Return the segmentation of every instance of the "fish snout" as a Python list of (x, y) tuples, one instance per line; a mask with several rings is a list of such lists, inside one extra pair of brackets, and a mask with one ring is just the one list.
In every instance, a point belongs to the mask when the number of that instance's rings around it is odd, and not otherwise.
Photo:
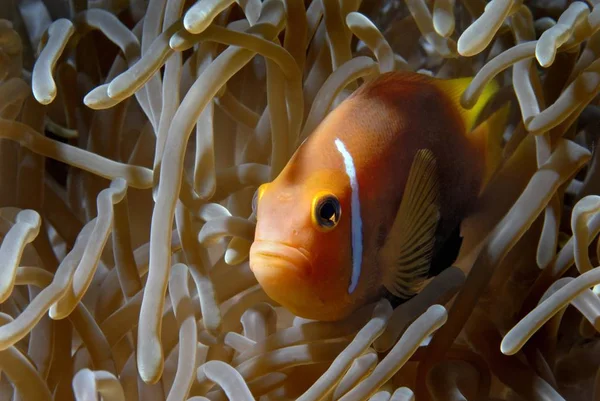
[(309, 254), (306, 250), (274, 241), (259, 240), (255, 240), (251, 247), (249, 256), (251, 269), (255, 275), (269, 275), (274, 274), (289, 273), (300, 278), (306, 278), (310, 276), (312, 272), (312, 264), (309, 258)]

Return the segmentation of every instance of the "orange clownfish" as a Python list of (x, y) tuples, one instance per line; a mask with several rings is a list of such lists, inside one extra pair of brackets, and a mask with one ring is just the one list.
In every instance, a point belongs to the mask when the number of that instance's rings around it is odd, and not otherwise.
[(345, 318), (358, 308), (387, 295), (406, 300), (418, 292), (430, 274), (433, 262), (441, 254), (446, 243), (459, 233), (460, 223), (468, 214), (490, 176), (499, 164), (505, 107), (473, 129), (475, 123), (485, 104), (499, 88), (494, 83), (487, 85), (474, 108), (467, 110), (461, 107), (459, 97), (472, 79), (466, 78), (443, 80), (408, 72), (393, 72), (384, 74), (362, 85), (327, 116), (296, 151), (283, 170), (272, 182), (264, 184), (257, 190), (255, 238), (250, 251), (250, 267), (265, 292), (274, 300), (300, 317), (319, 320), (337, 320)]

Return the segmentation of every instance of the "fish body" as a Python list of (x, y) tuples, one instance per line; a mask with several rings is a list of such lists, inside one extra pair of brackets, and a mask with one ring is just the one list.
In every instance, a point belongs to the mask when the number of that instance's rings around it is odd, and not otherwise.
[[(483, 123), (473, 132), (472, 126), (483, 105), (478, 104), (471, 110), (461, 109), (458, 99), (470, 79), (440, 80), (415, 73), (395, 72), (385, 74), (363, 85), (329, 114), (296, 151), (280, 174), (271, 182), (260, 187), (258, 192), (256, 233), (250, 252), (250, 266), (260, 284), (269, 296), (299, 316), (319, 320), (338, 320), (346, 317), (361, 306), (389, 293), (401, 298), (408, 298), (418, 291), (427, 276), (432, 260), (472, 207), (497, 161), (499, 145), (491, 139), (489, 126)], [(483, 102), (495, 92), (493, 87), (485, 90), (479, 102)]]

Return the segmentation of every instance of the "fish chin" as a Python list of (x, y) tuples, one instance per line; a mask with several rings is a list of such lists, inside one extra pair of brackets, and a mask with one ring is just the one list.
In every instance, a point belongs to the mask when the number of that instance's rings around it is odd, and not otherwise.
[(297, 274), (296, 267), (292, 266), (287, 262), (269, 257), (264, 258), (260, 257), (258, 261), (254, 261), (250, 266), (257, 280), (267, 295), (282, 306), (299, 316), (309, 318), (314, 318), (305, 316), (307, 310), (319, 310), (325, 306), (313, 292), (309, 281), (305, 278)]
[(333, 321), (345, 318), (352, 312), (348, 305), (338, 302), (324, 301), (316, 291), (311, 275), (312, 268), (309, 257), (306, 253), (290, 246), (268, 241), (254, 241), (250, 251), (250, 267), (257, 280), (267, 295), (282, 306), (286, 308), (296, 315), (303, 318), (324, 321)]
[(309, 280), (311, 269), (310, 261), (306, 255), (294, 247), (270, 241), (255, 241), (250, 250), (250, 267), (260, 284), (268, 295), (276, 301), (285, 306), (289, 303), (289, 298), (304, 298), (300, 293), (306, 292), (309, 288)]

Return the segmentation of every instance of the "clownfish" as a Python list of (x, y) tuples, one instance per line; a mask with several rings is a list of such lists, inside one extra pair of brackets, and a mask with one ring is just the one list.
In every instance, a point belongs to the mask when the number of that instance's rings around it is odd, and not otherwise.
[(387, 295), (405, 300), (417, 294), (429, 277), (436, 258), (440, 259), (446, 243), (459, 234), (461, 221), (467, 216), (501, 159), (502, 135), (507, 108), (502, 108), (474, 127), (486, 104), (499, 88), (495, 81), (487, 85), (473, 108), (467, 110), (460, 105), (460, 97), (472, 78), (440, 79), (412, 72), (390, 72), (364, 83), (329, 114), (296, 150), (285, 167), (273, 181), (260, 186), (255, 194), (256, 230), (249, 256), (250, 269), (268, 296), (300, 317), (324, 321), (340, 320), (347, 317), (360, 307)]

